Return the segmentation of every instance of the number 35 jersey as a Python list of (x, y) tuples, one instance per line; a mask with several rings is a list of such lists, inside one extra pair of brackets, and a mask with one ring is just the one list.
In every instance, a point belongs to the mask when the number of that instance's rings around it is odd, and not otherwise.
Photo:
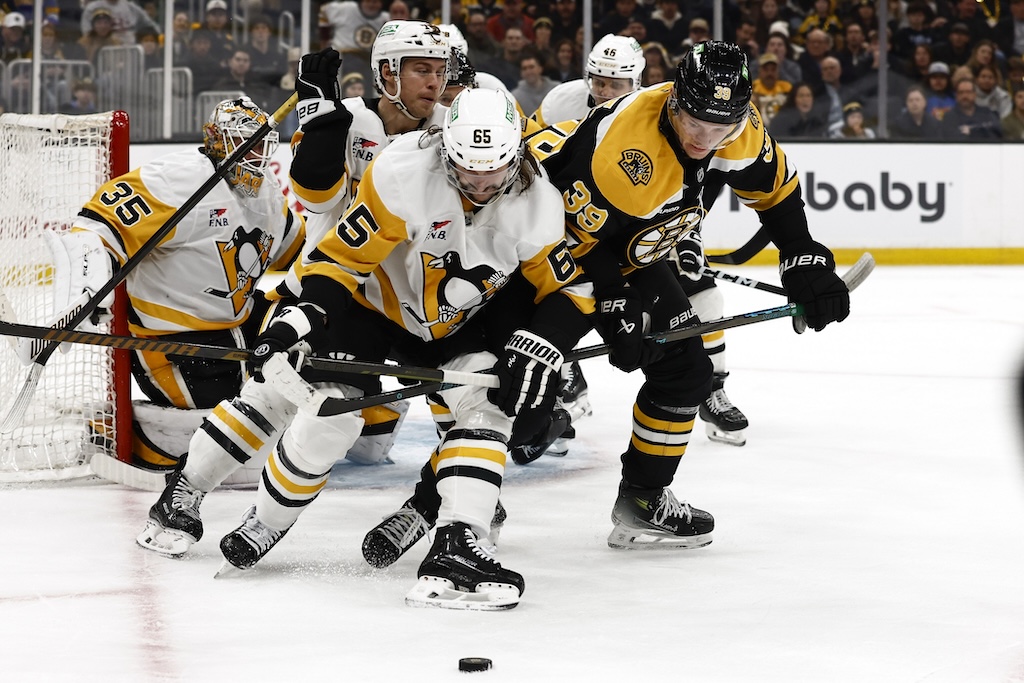
[[(304, 219), (293, 213), (273, 175), (267, 174), (256, 198), (242, 197), (225, 181), (218, 182), (199, 202), (125, 278), (131, 310), (129, 318), (131, 334), (148, 336), (180, 332), (231, 329), (245, 322), (253, 307), (252, 296), (258, 280), (269, 268), (286, 268), (299, 253), (305, 236)], [(104, 184), (78, 214), (71, 229), (92, 231), (97, 234), (121, 267), (153, 236), (215, 170), (211, 160), (198, 149), (172, 153)]]

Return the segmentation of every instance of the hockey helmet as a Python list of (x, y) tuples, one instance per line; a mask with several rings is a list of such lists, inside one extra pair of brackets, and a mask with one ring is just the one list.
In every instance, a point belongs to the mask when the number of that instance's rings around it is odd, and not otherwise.
[(483, 206), (498, 200), (517, 178), (523, 156), (522, 131), (520, 115), (513, 101), (502, 91), (481, 88), (464, 90), (456, 96), (443, 122), (441, 141), (438, 150), (450, 184), (477, 206)]
[(442, 105), (449, 106), (454, 98), (464, 89), (478, 87), (476, 72), (465, 53), (453, 46), (452, 51), (452, 66), (449, 72), (449, 79), (445, 89), (438, 100)]
[(460, 50), (464, 54), (468, 54), (468, 43), (466, 39), (459, 28), (453, 24), (439, 24), (438, 27), (448, 40), (450, 47)]
[(672, 93), (668, 103), (671, 122), (685, 149), (687, 144), (707, 150), (721, 149), (737, 139), (745, 128), (749, 116), (752, 88), (745, 54), (734, 44), (718, 41), (707, 41), (694, 45), (677, 68)]
[[(268, 121), (268, 116), (248, 97), (222, 100), (216, 105), (204, 127), (204, 151), (220, 167), (234, 151)], [(256, 196), (262, 184), (266, 170), (278, 144), (278, 133), (272, 130), (248, 153), (238, 161), (225, 177), (234, 188), (250, 196)]]
[[(599, 103), (636, 90), (640, 87), (642, 73), (646, 64), (640, 44), (632, 37), (609, 34), (600, 39), (590, 51), (585, 68), (589, 87)], [(595, 86), (593, 80), (594, 76), (604, 79), (629, 80), (628, 89), (624, 87), (612, 93), (601, 93)]]
[[(447, 82), (452, 56), (447, 38), (437, 26), (420, 21), (393, 20), (387, 22), (381, 27), (371, 49), (371, 69), (376, 89), (410, 118), (415, 118), (401, 101), (401, 84), (400, 75), (402, 60), (409, 58), (444, 59), (445, 69), (442, 79), (443, 84)], [(396, 91), (393, 95), (387, 91), (380, 66), (386, 62), (396, 82)]]

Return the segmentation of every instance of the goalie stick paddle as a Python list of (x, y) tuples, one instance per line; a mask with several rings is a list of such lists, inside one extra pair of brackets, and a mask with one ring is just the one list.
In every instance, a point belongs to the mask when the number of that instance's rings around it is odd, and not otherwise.
[[(107, 295), (111, 293), (193, 208), (227, 175), (228, 171), (284, 120), (297, 105), (298, 96), (295, 92), (265, 123), (236, 149), (192, 195), (188, 198), (118, 271), (114, 276), (67, 320), (66, 328), (72, 330), (89, 317)], [(0, 433), (9, 433), (20, 423), (31, 400), (46, 364), (59, 344), (51, 339), (39, 352), (33, 361), (28, 374), (19, 393), (0, 426)]]

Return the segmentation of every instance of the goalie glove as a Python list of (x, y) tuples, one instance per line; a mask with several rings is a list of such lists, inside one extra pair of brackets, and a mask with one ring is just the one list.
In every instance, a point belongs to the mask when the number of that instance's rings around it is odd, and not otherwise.
[(267, 360), (276, 354), (287, 353), (288, 363), (297, 370), (302, 366), (305, 356), (311, 353), (315, 345), (325, 337), (326, 321), (325, 312), (318, 306), (308, 303), (301, 303), (297, 305), (284, 307), (280, 313), (272, 318), (266, 329), (257, 337), (249, 365), (250, 374), (259, 382), (264, 381), (262, 369)]
[(296, 109), (300, 125), (306, 132), (310, 129), (347, 118), (351, 119), (351, 115), (341, 103), (340, 88), (338, 77), (342, 62), (340, 54), (331, 47), (316, 53), (308, 53), (300, 59), (295, 85), (299, 101)]
[[(43, 233), (54, 263), (53, 305), (55, 311), (61, 314), (79, 306), (91, 298), (113, 278), (113, 262), (100, 237), (89, 230), (68, 231), (59, 234), (49, 229)], [(112, 290), (99, 303), (88, 320), (79, 325), (78, 330), (88, 332), (97, 332), (99, 325), (110, 322), (114, 296)]]
[(507, 416), (513, 417), (523, 411), (532, 409), (553, 410), (561, 383), (560, 369), (565, 357), (551, 342), (532, 332), (521, 329), (512, 334), (494, 368), (499, 381), (499, 388), (488, 389), (488, 399), (502, 410)]
[(679, 274), (695, 281), (701, 280), (702, 276), (699, 271), (705, 262), (704, 248), (701, 233), (691, 229), (677, 245), (673, 255), (669, 257), (675, 261)]
[(835, 272), (834, 258), (830, 250), (813, 240), (807, 240), (780, 250), (780, 278), (790, 301), (802, 305), (807, 325), (819, 332), (832, 322), (841, 322), (849, 315), (850, 307), (849, 291), (845, 283)]

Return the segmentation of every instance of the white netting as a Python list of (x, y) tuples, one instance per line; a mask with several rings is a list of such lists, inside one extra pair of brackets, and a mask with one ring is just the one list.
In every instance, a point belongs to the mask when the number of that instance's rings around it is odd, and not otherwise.
[[(109, 180), (112, 113), (83, 116), (38, 116), (5, 114), (0, 117), (0, 288), (8, 299), (16, 322), (47, 326), (53, 323), (57, 312), (51, 295), (52, 261), (41, 231), (46, 228), (66, 231), (77, 213), (104, 181)], [(51, 356), (23, 422), (9, 434), (0, 434), (0, 482), (68, 479), (88, 474), (88, 461), (97, 450), (111, 450), (116, 437), (113, 409), (115, 396), (111, 352), (106, 348), (72, 344), (69, 353), (56, 352)], [(10, 346), (19, 340), (9, 337), (0, 340), (0, 419), (7, 414), (28, 373)]]

